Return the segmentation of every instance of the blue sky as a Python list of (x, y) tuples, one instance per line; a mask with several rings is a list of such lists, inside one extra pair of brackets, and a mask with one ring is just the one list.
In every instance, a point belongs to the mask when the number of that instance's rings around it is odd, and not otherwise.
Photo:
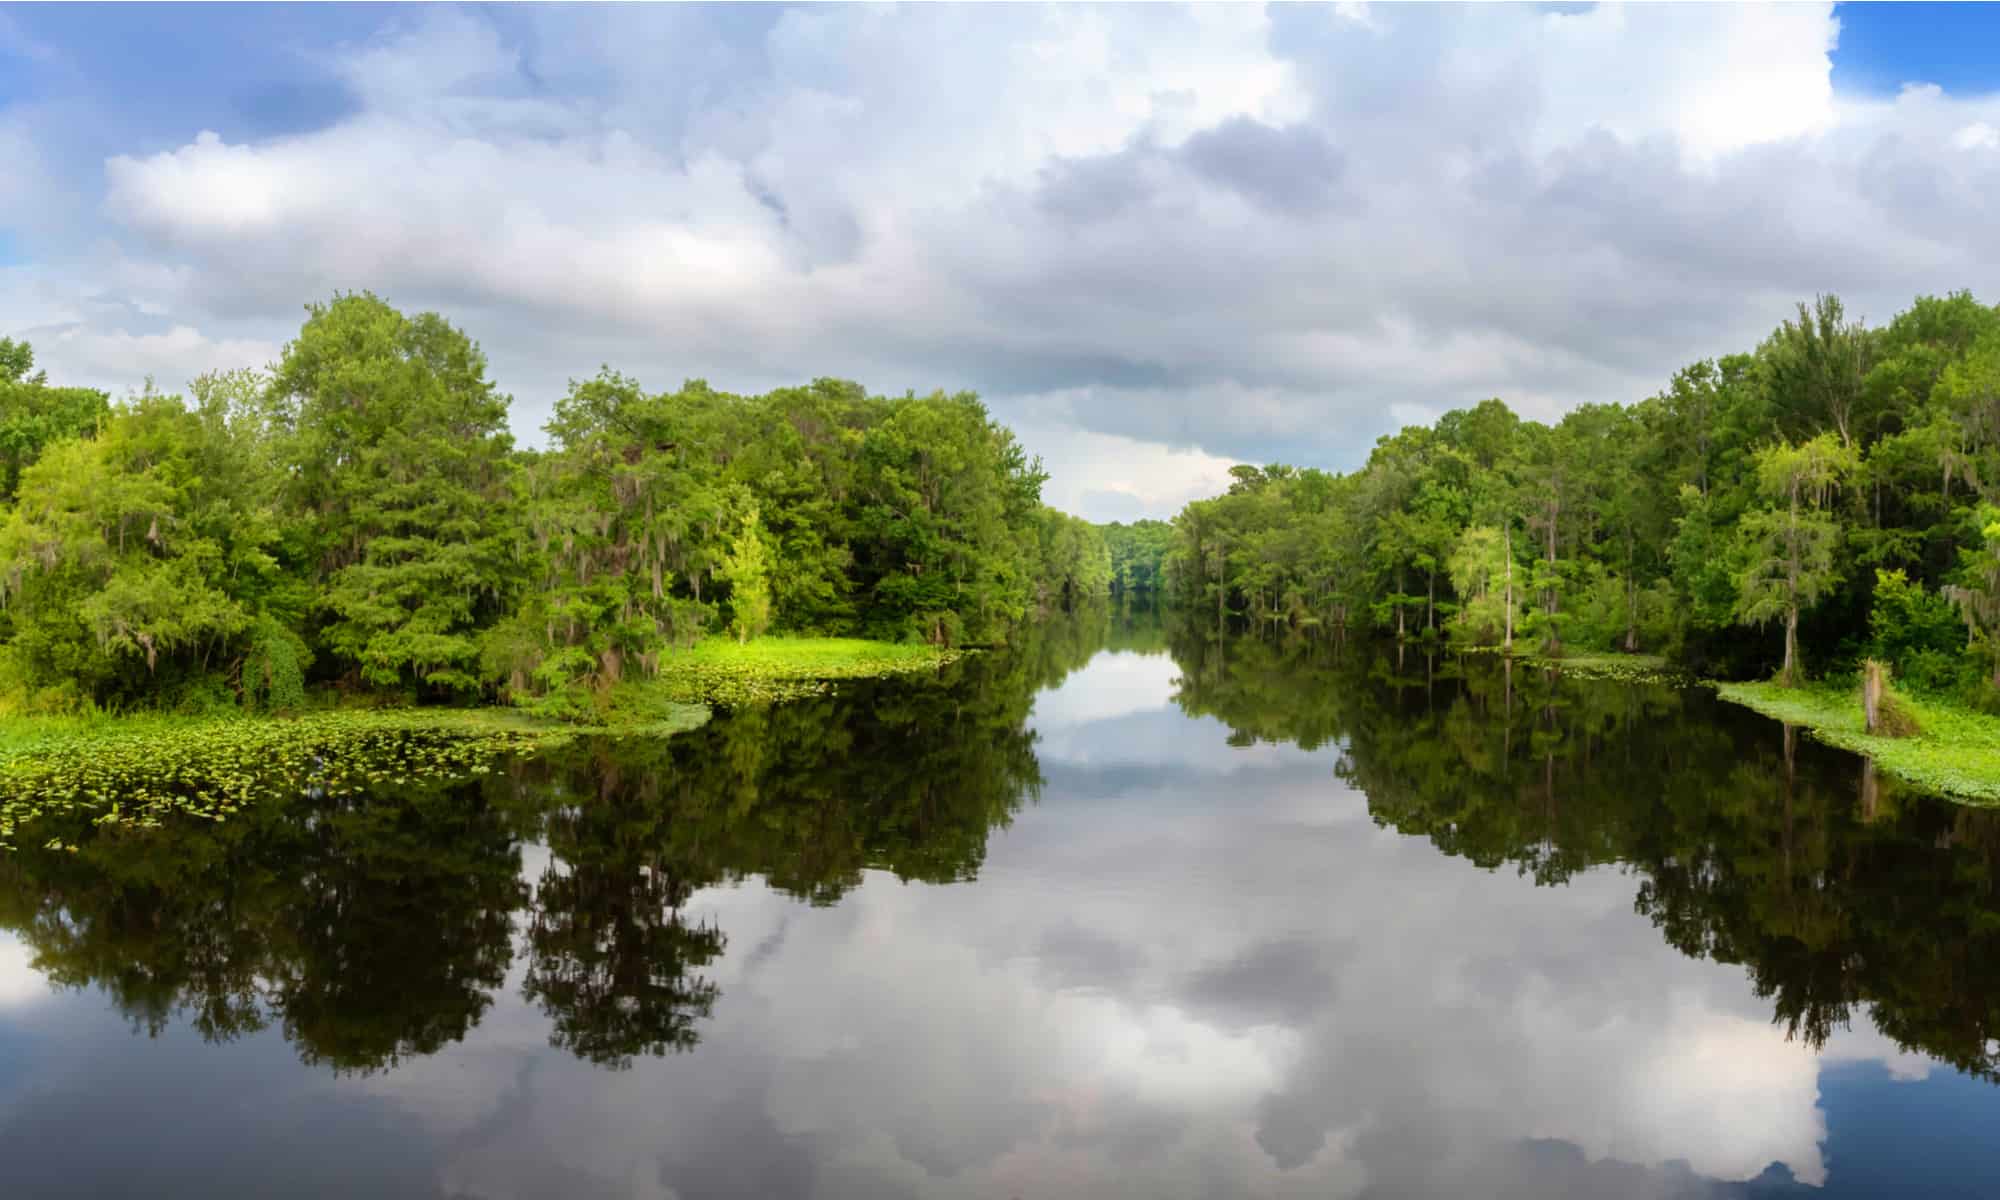
[(529, 441), (569, 379), (609, 362), (660, 388), (697, 376), (745, 391), (836, 373), (885, 391), (976, 388), (1051, 464), (1051, 500), (1096, 518), (1168, 513), (1244, 459), (1353, 468), (1380, 433), (1495, 394), (1538, 418), (1586, 401), (1642, 399), (1688, 360), (1751, 346), (1802, 296), (1830, 289), (1879, 322), (1925, 291), (2000, 295), (2000, 239), (1987, 202), (2000, 183), (1997, 10), (1967, 5), (1795, 6), (1039, 8), (0, 6), (0, 334), (29, 337), (51, 375), (121, 391), (150, 375), (174, 388), (205, 368), (269, 362), (311, 299), (366, 286), (409, 308), (439, 308), (483, 341)]
[(1941, 3), (1918, 0), (1908, 3), (1841, 3), (1835, 9), (1842, 26), (1839, 48), (1833, 56), (1833, 81), (1837, 88), (1858, 92), (1892, 93), (1908, 82), (1930, 82), (1952, 92), (2000, 89), (2000, 6), (1977, 3)]

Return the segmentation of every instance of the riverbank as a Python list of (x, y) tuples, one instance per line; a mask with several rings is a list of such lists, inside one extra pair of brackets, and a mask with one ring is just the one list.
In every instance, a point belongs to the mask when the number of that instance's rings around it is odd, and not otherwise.
[(1820, 741), (1871, 757), (1879, 769), (1906, 782), (1962, 800), (2000, 803), (2000, 717), (1899, 695), (1916, 720), (1921, 733), (1904, 739), (1866, 734), (1859, 693), (1855, 688), (1820, 683), (1788, 688), (1772, 682), (1716, 684), (1720, 697), (1777, 720), (1807, 728)]
[(264, 796), (318, 787), (333, 795), (447, 781), (482, 774), (502, 755), (533, 752), (579, 736), (666, 737), (701, 726), (714, 707), (774, 702), (823, 693), (840, 681), (929, 671), (957, 657), (957, 652), (845, 638), (766, 638), (744, 644), (717, 638), (667, 656), (657, 677), (623, 683), (568, 718), (538, 716), (522, 708), (321, 708), (290, 716), (232, 713), (8, 717), (0, 720), (0, 848), (11, 846), (33, 821), (86, 814), (97, 825), (151, 826), (171, 812), (221, 821)]

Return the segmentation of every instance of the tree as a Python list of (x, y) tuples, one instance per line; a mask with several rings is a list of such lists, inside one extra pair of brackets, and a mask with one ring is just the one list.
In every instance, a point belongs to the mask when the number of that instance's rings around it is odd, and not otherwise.
[(50, 447), (67, 439), (91, 435), (109, 414), (109, 402), (103, 392), (82, 388), (49, 387), (44, 372), (35, 371), (33, 353), (30, 344), (0, 337), (0, 505), (14, 501), (21, 474)]
[(1861, 324), (1847, 321), (1843, 306), (1837, 295), (1819, 295), (1811, 306), (1801, 302), (1797, 307), (1797, 322), (1785, 321), (1769, 345), (1767, 356), (1773, 390), (1793, 429), (1803, 436), (1808, 430), (1830, 426), (1844, 446), (1854, 448), (1859, 431), (1865, 379), (1869, 369), (1868, 338)]
[(408, 318), (368, 292), (309, 307), (308, 320), (279, 362), (264, 399), (286, 478), (284, 512), (296, 525), (318, 583), (319, 641), (369, 684), (464, 692), (478, 687), (479, 634), (509, 609), (521, 583), (521, 531), (507, 418), (508, 401), (486, 377), (486, 359), (476, 344), (434, 312)]
[(1497, 640), (1505, 652), (1512, 653), (1514, 629), (1519, 606), (1515, 590), (1513, 555), (1504, 530), (1490, 526), (1466, 528), (1448, 562), (1452, 586), (1463, 602), (1454, 621), (1476, 642), (1489, 645)]
[(721, 575), (730, 588), (731, 624), (740, 644), (761, 635), (770, 624), (772, 603), (769, 579), (769, 556), (762, 539), (756, 507), (752, 505), (744, 512), (739, 529), (724, 560)]
[(1827, 433), (1799, 445), (1778, 444), (1757, 455), (1758, 488), (1772, 505), (1744, 514), (1738, 534), (1748, 551), (1748, 562), (1739, 578), (1736, 616), (1740, 623), (1762, 625), (1779, 618), (1784, 625), (1784, 656), (1779, 678), (1787, 687), (1799, 682), (1802, 670), (1797, 638), (1800, 613), (1813, 606), (1841, 574), (1833, 558), (1843, 530), (1827, 509), (1834, 490), (1858, 462), (1854, 450)]
[(30, 687), (95, 701), (159, 699), (196, 689), (211, 670), (250, 687), (241, 677), (244, 656), (257, 644), (288, 640), (299, 597), (285, 581), (277, 556), (279, 533), (270, 505), (271, 482), (239, 428), (230, 426), (224, 387), (207, 378), (196, 386), (206, 398), (201, 410), (191, 410), (178, 398), (146, 393), (112, 409), (96, 439), (59, 441), (21, 475), (19, 501), (0, 528), (0, 597), (11, 618), (10, 656)]
[(1989, 505), (1981, 508), (1979, 516), (1983, 544), (1979, 549), (1963, 551), (1960, 581), (1945, 588), (1942, 593), (1957, 609), (1964, 622), (1967, 633), (1967, 648), (1984, 656), (1992, 667), (1992, 686), (2000, 691), (2000, 510)]

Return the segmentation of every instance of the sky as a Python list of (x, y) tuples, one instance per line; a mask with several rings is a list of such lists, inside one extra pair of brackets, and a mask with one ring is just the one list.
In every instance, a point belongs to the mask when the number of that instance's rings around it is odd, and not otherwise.
[(366, 287), (407, 310), (438, 309), (480, 341), (529, 444), (569, 382), (608, 364), (662, 390), (694, 377), (744, 392), (839, 375), (883, 393), (977, 390), (1049, 468), (1048, 501), (1095, 520), (1161, 516), (1221, 487), (1238, 460), (1355, 469), (1379, 436), (1494, 395), (1537, 419), (1589, 402), (1642, 400), (1688, 361), (1754, 347), (1801, 299), (1832, 290), (1870, 322), (1886, 321), (1919, 294), (1999, 295), (2000, 232), (1987, 199), (2000, 190), (2000, 11), (1953, 5), (794, 7), (0, 6), (0, 335), (29, 339), (52, 379), (124, 392), (150, 378), (174, 390), (204, 370), (273, 362), (312, 301)]

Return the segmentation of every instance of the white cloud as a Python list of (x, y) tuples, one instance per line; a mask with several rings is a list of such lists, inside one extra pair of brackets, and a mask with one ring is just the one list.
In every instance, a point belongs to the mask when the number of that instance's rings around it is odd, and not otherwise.
[[(394, 18), (378, 37), (317, 54), (359, 107), (322, 130), (264, 140), (191, 130), (177, 147), (135, 147), (104, 164), (100, 237), (61, 269), (72, 293), (116, 300), (85, 315), (91, 332), (161, 335), (127, 314), (152, 310), (211, 345), (281, 343), (304, 301), (356, 286), (451, 314), (483, 342), (531, 440), (566, 379), (608, 361), (662, 388), (695, 374), (744, 391), (840, 373), (884, 391), (977, 386), (1036, 433), (1028, 443), (1061, 469), (1050, 496), (1098, 518), (1165, 512), (1239, 459), (1351, 467), (1402, 418), (1499, 396), (1541, 418), (1583, 401), (1639, 399), (1688, 359), (1750, 347), (1800, 296), (1835, 289), (1870, 318), (1884, 320), (1916, 294), (1979, 284), (2000, 265), (1986, 200), (2000, 181), (2000, 102), (1915, 86), (1888, 100), (1836, 95), (1827, 58), (1839, 26), (1828, 4), (1773, 6), (1598, 6), (1579, 13), (1493, 8), (836, 8), (744, 13), (694, 9), (534, 11), (508, 23), (460, 9)], [(0, 136), (25, 163), (63, 137), (58, 107), (0, 112)], [(25, 203), (73, 211), (76, 180), (40, 180)], [(0, 275), (0, 316), (33, 307), (14, 279)]]

